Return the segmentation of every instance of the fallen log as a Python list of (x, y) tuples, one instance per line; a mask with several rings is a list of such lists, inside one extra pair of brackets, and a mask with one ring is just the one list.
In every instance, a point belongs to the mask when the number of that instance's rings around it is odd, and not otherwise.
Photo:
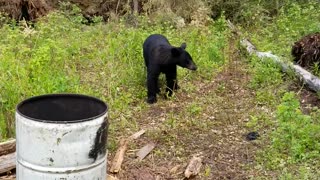
[[(269, 58), (273, 60), (276, 63), (281, 66), (283, 72), (287, 73), (291, 71), (293, 71), (298, 78), (312, 90), (316, 92), (320, 91), (320, 79), (309, 72), (300, 66), (296, 65), (291, 62), (289, 62), (285, 63), (285, 62), (281, 60), (281, 58), (269, 52), (262, 52), (257, 50), (257, 48), (247, 39), (245, 38), (240, 41), (241, 45), (246, 48), (247, 52), (251, 55), (255, 55), (260, 58)], [(228, 20), (228, 25), (230, 29), (234, 32), (239, 35), (241, 35), (241, 32), (229, 21)]]
[(15, 139), (11, 139), (5, 142), (0, 143), (0, 156), (15, 152), (16, 148), (16, 141)]
[(0, 174), (2, 174), (10, 171), (16, 168), (16, 153), (14, 152), (15, 153), (8, 154), (0, 157)]

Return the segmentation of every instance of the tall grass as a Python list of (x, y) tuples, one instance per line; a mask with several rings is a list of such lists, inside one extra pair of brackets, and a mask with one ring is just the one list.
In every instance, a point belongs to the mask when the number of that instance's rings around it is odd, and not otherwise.
[(102, 23), (98, 17), (96, 23), (89, 26), (82, 24), (84, 20), (76, 9), (75, 13), (54, 12), (34, 23), (34, 32), (27, 31), (23, 26), (12, 24), (6, 24), (0, 30), (2, 37), (0, 41), (0, 127), (2, 139), (14, 137), (14, 113), (16, 104), (28, 97), (48, 93), (81, 93), (96, 96), (106, 101), (110, 107), (110, 113), (111, 119), (119, 119), (119, 124), (114, 128), (130, 127), (135, 128), (135, 122), (127, 123), (122, 123), (122, 120), (130, 116), (134, 108), (145, 108), (146, 86), (146, 72), (142, 55), (142, 45), (147, 36), (153, 33), (160, 33), (166, 36), (173, 45), (178, 46), (183, 42), (187, 42), (187, 49), (199, 67), (199, 71), (191, 75), (190, 71), (179, 68), (178, 73), (182, 83), (193, 79), (202, 78), (210, 79), (223, 60), (224, 48), (228, 33), (224, 20), (220, 19), (215, 22), (211, 22), (209, 26), (201, 29), (197, 27), (187, 25), (179, 29), (165, 22), (156, 23), (143, 16), (137, 18), (138, 26), (133, 26), (127, 23), (126, 19), (121, 19), (117, 22)]

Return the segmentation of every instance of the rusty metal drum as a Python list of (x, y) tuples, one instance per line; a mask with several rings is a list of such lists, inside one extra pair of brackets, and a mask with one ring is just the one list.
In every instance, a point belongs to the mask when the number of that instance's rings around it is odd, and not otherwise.
[(16, 138), (17, 168), (16, 172), (18, 180), (99, 180), (106, 180), (106, 150), (108, 123), (107, 117), (108, 107), (104, 102), (94, 97), (77, 94), (49, 94), (47, 95), (36, 96), (25, 100), (18, 104), (16, 110)]

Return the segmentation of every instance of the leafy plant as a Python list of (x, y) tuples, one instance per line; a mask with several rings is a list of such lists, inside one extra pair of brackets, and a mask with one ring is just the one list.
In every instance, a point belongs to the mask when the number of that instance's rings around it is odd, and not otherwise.
[(280, 150), (285, 150), (292, 159), (293, 161), (297, 161), (311, 158), (318, 155), (320, 151), (320, 141), (318, 140), (320, 136), (320, 124), (314, 124), (310, 116), (305, 115), (301, 112), (300, 108), (300, 104), (298, 100), (294, 97), (294, 93), (287, 93), (283, 96), (282, 103), (278, 107), (277, 113), (277, 117), (279, 125), (275, 133), (275, 137), (273, 140), (273, 147)]
[(250, 87), (256, 89), (272, 86), (275, 87), (280, 84), (282, 83), (282, 78), (283, 74), (282, 74), (278, 65), (270, 59), (260, 59), (256, 57), (251, 57), (251, 61), (252, 69), (254, 75), (252, 80), (250, 82)]
[[(320, 151), (320, 143), (319, 139), (320, 135), (320, 126), (319, 121), (308, 115), (304, 115), (300, 109), (300, 104), (298, 100), (293, 92), (289, 92), (284, 94), (281, 104), (277, 108), (276, 118), (277, 120), (277, 126), (273, 133), (271, 133), (271, 144), (269, 148), (265, 151), (263, 156), (267, 158), (267, 162), (268, 166), (274, 169), (282, 169), (289, 166), (301, 166), (301, 168), (306, 168), (311, 167), (314, 162), (320, 159), (319, 153)], [(283, 178), (294, 175), (289, 173), (284, 173)], [(316, 165), (314, 169), (310, 169), (310, 172), (319, 173), (316, 169)], [(304, 175), (302, 171), (296, 173), (300, 176)], [(313, 173), (308, 173), (304, 176), (308, 176)]]

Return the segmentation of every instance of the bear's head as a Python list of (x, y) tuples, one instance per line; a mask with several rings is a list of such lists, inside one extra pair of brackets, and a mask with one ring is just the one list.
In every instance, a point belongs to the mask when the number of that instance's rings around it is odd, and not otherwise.
[(184, 68), (186, 68), (192, 70), (196, 70), (197, 68), (196, 64), (193, 62), (192, 58), (189, 53), (185, 50), (186, 46), (186, 43), (182, 43), (180, 47), (173, 47), (171, 50), (171, 52), (172, 56), (177, 64), (178, 65)]

